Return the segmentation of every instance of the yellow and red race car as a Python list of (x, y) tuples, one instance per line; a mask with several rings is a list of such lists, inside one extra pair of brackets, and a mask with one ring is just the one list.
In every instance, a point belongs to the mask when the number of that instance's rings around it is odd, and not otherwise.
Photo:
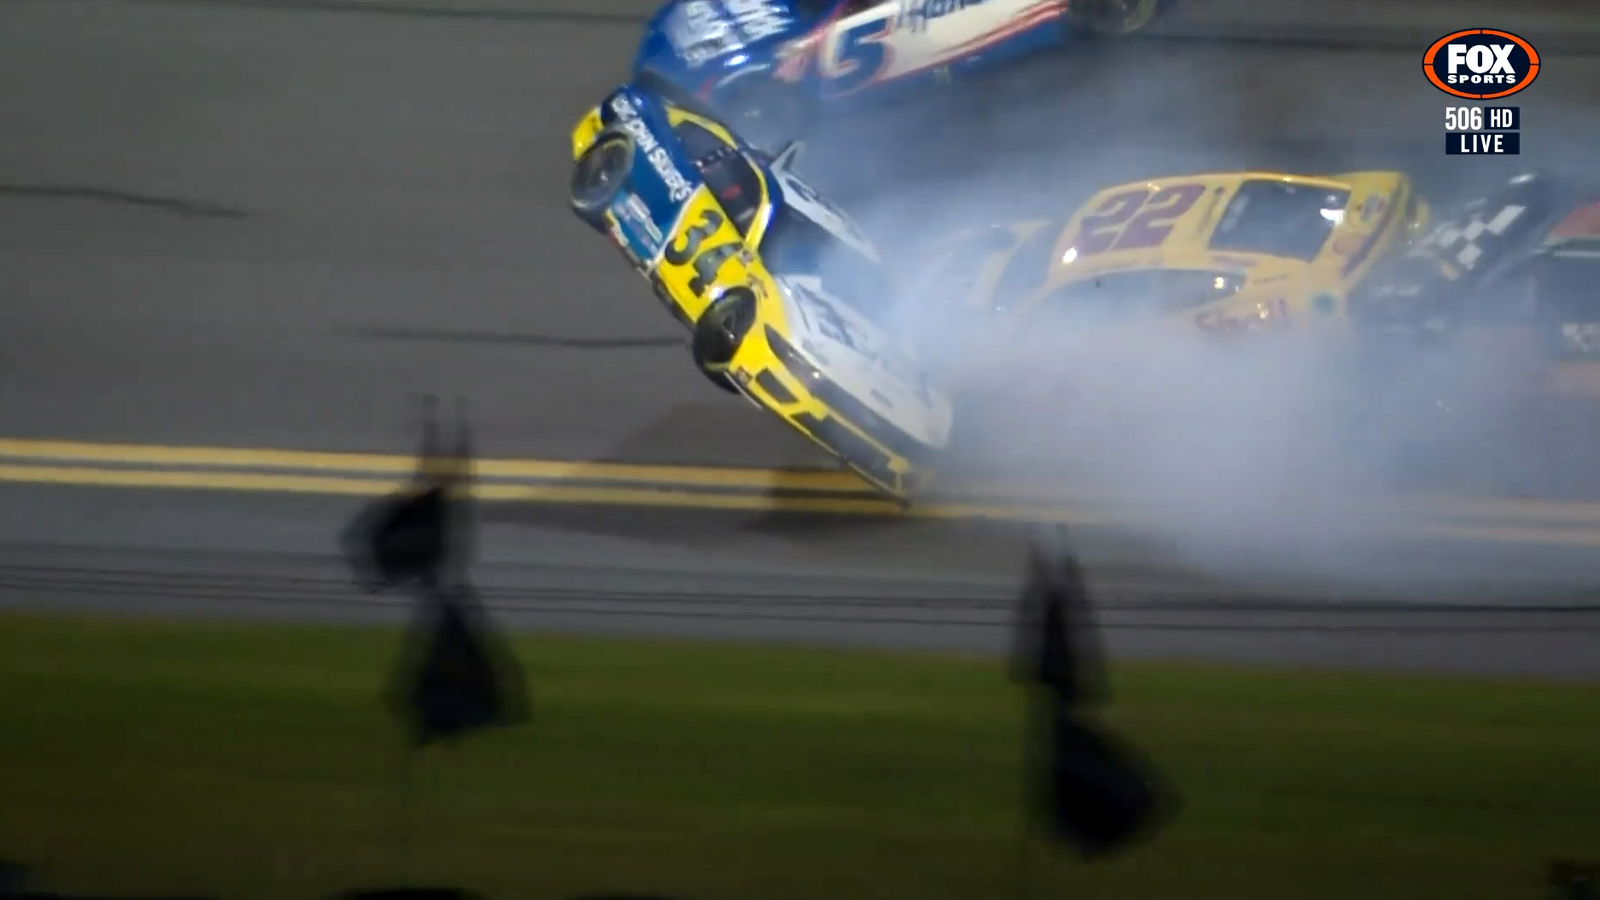
[(1102, 190), (1065, 219), (1025, 222), (960, 233), (937, 249), (924, 291), (940, 308), (982, 313), (1012, 329), (1064, 324), (1112, 324), (1161, 318), (1183, 320), (1205, 332), (1233, 333), (1348, 323), (1348, 298), (1381, 259), (1421, 235), (1430, 211), (1404, 173), (1373, 170), (1322, 177), (1263, 172), (1200, 174), (1118, 185)]

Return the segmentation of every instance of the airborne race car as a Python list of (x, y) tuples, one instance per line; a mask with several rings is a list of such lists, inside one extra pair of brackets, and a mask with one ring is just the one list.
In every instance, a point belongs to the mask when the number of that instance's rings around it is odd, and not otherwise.
[(573, 132), (572, 208), (583, 221), (610, 237), (667, 308), (691, 332), (693, 361), (712, 381), (773, 413), (840, 459), (878, 489), (902, 501), (920, 486), (929, 465), (948, 442), (952, 413), (946, 396), (928, 385), (911, 349), (873, 321), (891, 298), (877, 251), (845, 214), (823, 201), (793, 170), (798, 145), (774, 157), (755, 150), (717, 123), (630, 85), (622, 87), (586, 115)]
[(634, 62), (634, 79), (682, 105), (700, 108), (764, 148), (798, 136), (819, 105), (893, 84), (907, 86), (927, 77), (991, 66), (1060, 44), (1074, 36), (1125, 35), (1143, 29), (1170, 0), (672, 0), (651, 18)]

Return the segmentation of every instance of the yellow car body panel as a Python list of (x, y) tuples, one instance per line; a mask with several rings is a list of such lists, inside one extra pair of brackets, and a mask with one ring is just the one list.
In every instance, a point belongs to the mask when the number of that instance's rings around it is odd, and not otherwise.
[[(1129, 183), (1103, 189), (1064, 222), (1031, 221), (1004, 226), (1017, 239), (1014, 245), (982, 262), (968, 302), (980, 308), (1006, 311), (1013, 322), (1025, 322), (1063, 288), (1094, 283), (1110, 275), (1137, 272), (1192, 272), (1215, 276), (1215, 297), (1186, 299), (1177, 311), (1202, 330), (1218, 331), (1311, 323), (1324, 326), (1346, 323), (1346, 297), (1387, 253), (1421, 235), (1429, 219), (1428, 205), (1417, 196), (1408, 177), (1399, 172), (1374, 171), (1319, 177), (1266, 172), (1212, 173)], [(1301, 258), (1212, 247), (1222, 217), (1245, 185), (1258, 182), (1277, 183), (1310, 189), (1349, 193), (1348, 202), (1314, 256)], [(1043, 228), (1052, 230), (1048, 274), (1019, 297), (997, 296), (1008, 265)]]
[[(877, 490), (903, 502), (932, 475), (927, 460), (916, 458), (882, 436), (889, 424), (879, 418), (876, 429), (863, 420), (874, 416), (857, 402), (842, 410), (847, 400), (835, 389), (832, 403), (821, 395), (830, 387), (820, 372), (797, 371), (781, 357), (768, 335), (775, 333), (780, 340), (799, 345), (780, 287), (758, 251), (774, 213), (773, 188), (762, 166), (753, 166), (760, 183), (759, 210), (742, 235), (710, 187), (702, 182), (685, 202), (659, 256), (642, 266), (658, 297), (681, 322), (692, 330), (713, 303), (728, 290), (746, 288), (756, 296), (756, 319), (723, 372), (757, 406), (766, 409), (843, 462)], [(603, 133), (598, 106), (586, 114), (571, 134), (575, 162)], [(737, 143), (725, 127), (710, 119), (668, 104), (668, 116), (674, 127), (686, 121), (699, 125), (732, 147)], [(619, 227), (614, 212), (604, 214), (609, 228)]]

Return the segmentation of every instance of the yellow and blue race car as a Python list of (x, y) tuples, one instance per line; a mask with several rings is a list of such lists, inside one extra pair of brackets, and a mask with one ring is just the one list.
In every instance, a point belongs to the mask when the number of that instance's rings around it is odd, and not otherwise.
[(584, 116), (572, 134), (571, 206), (579, 218), (611, 239), (669, 310), (690, 332), (694, 364), (718, 385), (775, 414), (841, 460), (878, 489), (904, 502), (918, 489), (948, 441), (953, 418), (948, 398), (928, 383), (911, 347), (879, 324), (891, 301), (891, 289), (875, 247), (845, 213), (825, 201), (796, 174), (797, 144), (769, 156), (743, 142), (720, 123), (672, 104), (631, 83), (618, 89)]
[(1028, 329), (1049, 322), (1078, 325), (1137, 321), (1151, 318), (1186, 319), (1203, 332), (1236, 333), (1349, 323), (1349, 297), (1382, 259), (1424, 233), (1430, 213), (1407, 176), (1398, 172), (1376, 171), (1319, 177), (1263, 172), (1200, 174), (1119, 185), (1102, 190), (1062, 221), (1033, 221), (961, 232), (930, 256), (941, 261), (930, 272), (928, 288), (945, 306)]

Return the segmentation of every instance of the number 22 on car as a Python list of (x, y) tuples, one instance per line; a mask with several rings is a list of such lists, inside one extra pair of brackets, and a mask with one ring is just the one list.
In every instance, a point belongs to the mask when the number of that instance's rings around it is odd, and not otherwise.
[(1206, 194), (1206, 186), (1195, 183), (1179, 183), (1153, 190), (1135, 189), (1117, 193), (1108, 197), (1083, 218), (1079, 227), (1075, 246), (1079, 257), (1108, 252), (1152, 249), (1161, 245), (1172, 232), (1177, 221)]

